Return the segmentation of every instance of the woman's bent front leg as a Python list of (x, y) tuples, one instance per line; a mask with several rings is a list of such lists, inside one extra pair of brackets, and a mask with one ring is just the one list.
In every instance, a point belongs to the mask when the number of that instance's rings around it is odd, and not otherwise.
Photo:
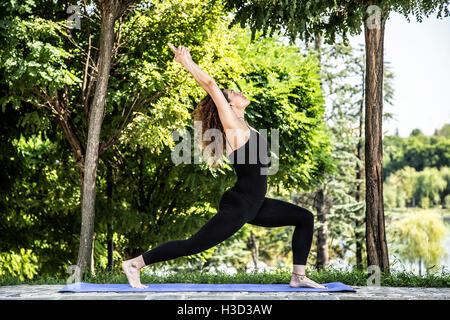
[(314, 227), (314, 217), (312, 212), (302, 207), (282, 200), (265, 197), (264, 201), (256, 217), (252, 220), (248, 222), (254, 225), (268, 227), (295, 226), (294, 233), (292, 237), (293, 267), (293, 272), (290, 284), (293, 288), (302, 286), (320, 288), (326, 288), (307, 278), (305, 274), (306, 264), (312, 242)]

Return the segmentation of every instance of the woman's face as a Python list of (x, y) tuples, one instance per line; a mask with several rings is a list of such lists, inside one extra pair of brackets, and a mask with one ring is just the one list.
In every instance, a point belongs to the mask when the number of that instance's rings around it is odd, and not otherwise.
[(246, 97), (240, 92), (236, 92), (236, 91), (230, 89), (226, 89), (225, 92), (227, 93), (229, 101), (229, 103), (235, 107), (236, 108), (244, 109), (250, 104), (250, 100)]

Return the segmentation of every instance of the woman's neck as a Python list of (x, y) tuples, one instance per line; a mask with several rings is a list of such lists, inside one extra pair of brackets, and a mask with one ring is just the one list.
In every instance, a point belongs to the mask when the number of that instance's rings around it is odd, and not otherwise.
[(243, 110), (233, 110), (236, 116), (241, 119), (244, 120), (246, 119), (244, 119), (244, 115), (245, 115)]

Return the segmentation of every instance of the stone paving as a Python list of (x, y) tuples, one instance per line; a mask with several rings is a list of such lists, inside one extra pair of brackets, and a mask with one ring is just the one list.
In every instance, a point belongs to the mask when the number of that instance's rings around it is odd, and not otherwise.
[(422, 288), (367, 286), (360, 287), (356, 286), (352, 286), (358, 292), (324, 292), (320, 293), (314, 292), (228, 292), (148, 292), (138, 293), (134, 292), (124, 293), (116, 293), (112, 292), (104, 293), (97, 292), (91, 293), (73, 293), (67, 292), (61, 293), (57, 292), (65, 286), (63, 285), (19, 285), (15, 286), (0, 286), (0, 300), (450, 300), (450, 288)]

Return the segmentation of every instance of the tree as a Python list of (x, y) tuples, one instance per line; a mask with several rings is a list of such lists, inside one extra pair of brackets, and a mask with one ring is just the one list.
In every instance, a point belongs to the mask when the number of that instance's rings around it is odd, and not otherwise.
[[(322, 183), (317, 190), (314, 199), (314, 210), (315, 208), (318, 224), (317, 229), (316, 246), (317, 250), (316, 261), (316, 269), (322, 269), (328, 264), (329, 256), (328, 235), (327, 216), (327, 212), (325, 192), (325, 184)], [(321, 69), (323, 69), (321, 58), (322, 54), (321, 53), (321, 38), (319, 34), (316, 34), (314, 40), (314, 49), (318, 57), (319, 64)], [(321, 81), (321, 88), (323, 91), (323, 84)], [(324, 175), (324, 172), (320, 173)]]
[(433, 135), (438, 136), (443, 136), (447, 138), (450, 138), (450, 124), (444, 124), (441, 129), (435, 129), (435, 131)]
[(443, 136), (430, 136), (419, 135), (406, 138), (395, 136), (386, 136), (383, 141), (384, 155), (384, 161), (383, 168), (384, 178), (404, 167), (407, 166), (413, 167), (415, 170), (420, 171), (427, 167), (435, 167), (439, 169), (450, 166), (450, 139)]
[[(365, 226), (363, 218), (364, 204), (363, 190), (364, 162), (363, 153), (364, 93), (365, 63), (364, 47), (353, 48), (343, 43), (336, 43), (332, 45), (324, 45), (322, 51), (323, 58), (322, 69), (323, 85), (327, 99), (330, 103), (330, 109), (325, 119), (333, 139), (333, 156), (336, 160), (337, 173), (326, 173), (326, 183), (327, 187), (326, 196), (332, 199), (332, 203), (329, 209), (329, 231), (332, 240), (338, 238), (342, 241), (339, 248), (330, 243), (332, 251), (343, 254), (347, 250), (355, 250), (357, 268), (362, 269), (362, 253), (364, 238), (364, 230)], [(393, 95), (393, 91), (390, 80), (393, 76), (389, 69), (385, 67), (384, 76), (386, 80), (384, 84), (387, 93), (384, 97), (385, 101), (389, 102)], [(383, 114), (384, 120), (392, 116), (387, 112)], [(352, 249), (354, 243), (356, 248)]]
[(75, 276), (81, 277), (86, 267), (91, 265), (92, 242), (94, 231), (95, 203), (97, 168), (99, 155), (100, 135), (104, 114), (110, 71), (115, 39), (115, 23), (133, 4), (134, 0), (99, 0), (99, 6), (101, 9), (101, 20), (98, 59), (96, 66), (98, 70), (93, 98), (89, 111), (88, 133), (87, 140), (83, 179), (81, 212), (82, 216), (82, 220), (80, 236), (80, 243), (77, 264), (79, 271)]
[(235, 9), (233, 24), (250, 25), (253, 34), (258, 30), (263, 30), (263, 37), (268, 33), (272, 35), (275, 31), (282, 30), (294, 42), (297, 37), (303, 39), (307, 42), (317, 34), (324, 34), (329, 44), (334, 42), (336, 34), (341, 34), (345, 40), (348, 31), (352, 34), (360, 33), (362, 25), (364, 27), (366, 50), (365, 108), (366, 110), (365, 129), (366, 206), (366, 240), (368, 265), (378, 265), (383, 272), (389, 272), (389, 263), (385, 233), (382, 182), (382, 123), (383, 79), (383, 51), (385, 23), (391, 11), (401, 12), (409, 20), (408, 14), (413, 13), (419, 22), (424, 14), (427, 16), (436, 10), (438, 17), (450, 15), (446, 0), (411, 1), (373, 0), (334, 1), (330, 0), (308, 1), (299, 0), (293, 1), (274, 1), (270, 0), (250, 1), (226, 0), (227, 7), (230, 11)]
[(446, 227), (440, 214), (423, 210), (394, 220), (390, 233), (393, 240), (394, 252), (398, 254), (409, 262), (419, 262), (419, 274), (422, 275), (421, 267), (423, 261), (427, 270), (438, 264), (445, 255), (445, 247), (443, 241), (447, 234)]
[[(394, 173), (390, 174), (386, 181), (387, 186), (389, 186), (391, 193), (388, 197), (392, 200), (389, 203), (390, 207), (395, 208), (402, 207), (409, 203), (414, 203), (414, 194), (416, 189), (417, 179), (417, 174), (418, 174), (414, 168), (406, 166), (399, 170)], [(386, 195), (389, 192), (385, 191)]]
[(446, 189), (447, 183), (441, 173), (437, 168), (425, 168), (424, 170), (417, 173), (417, 181), (415, 187), (415, 192), (414, 197), (419, 200), (422, 207), (427, 208), (432, 205), (436, 206), (441, 203), (440, 192)]
[[(2, 105), (11, 102), (17, 104), (22, 100), (47, 108), (59, 123), (73, 151), (80, 173), (82, 222), (81, 226), (77, 276), (81, 276), (91, 260), (95, 210), (95, 186), (99, 153), (109, 146), (100, 145), (100, 136), (104, 114), (111, 63), (116, 36), (114, 23), (136, 2), (132, 0), (100, 0), (93, 3), (94, 11), (98, 10), (100, 14), (100, 24), (96, 54), (92, 54), (93, 49), (89, 24), (84, 30), (88, 40), (79, 45), (75, 36), (65, 30), (62, 23), (52, 22), (52, 12), (62, 7), (61, 3), (43, 3), (43, 7), (50, 10), (34, 20), (32, 7), (42, 10), (33, 0), (24, 5), (10, 4), (5, 7), (11, 13), (18, 11), (27, 14), (31, 19), (21, 19), (21, 16), (9, 16), (6, 24), (8, 29), (3, 34), (8, 40), (9, 51), (2, 54), (3, 61), (2, 66), (6, 66), (4, 74), (10, 79), (9, 95), (2, 98)], [(81, 143), (79, 135), (73, 127), (73, 120), (70, 116), (74, 107), (72, 86), (80, 81), (79, 74), (84, 75), (81, 95), (85, 109), (87, 128), (86, 147)], [(76, 61), (71, 60), (80, 50), (84, 55), (84, 72), (80, 73), (70, 69)], [(65, 42), (69, 42), (73, 45), (59, 48)], [(32, 30), (38, 30), (41, 32), (29, 32), (26, 25)], [(91, 17), (86, 13), (85, 18), (89, 21)], [(22, 53), (21, 59), (13, 59)], [(16, 94), (22, 90), (22, 97)], [(84, 1), (85, 13), (87, 5)], [(27, 38), (33, 42), (26, 42)], [(82, 47), (86, 44), (87, 50)], [(13, 64), (7, 63), (14, 60)]]

